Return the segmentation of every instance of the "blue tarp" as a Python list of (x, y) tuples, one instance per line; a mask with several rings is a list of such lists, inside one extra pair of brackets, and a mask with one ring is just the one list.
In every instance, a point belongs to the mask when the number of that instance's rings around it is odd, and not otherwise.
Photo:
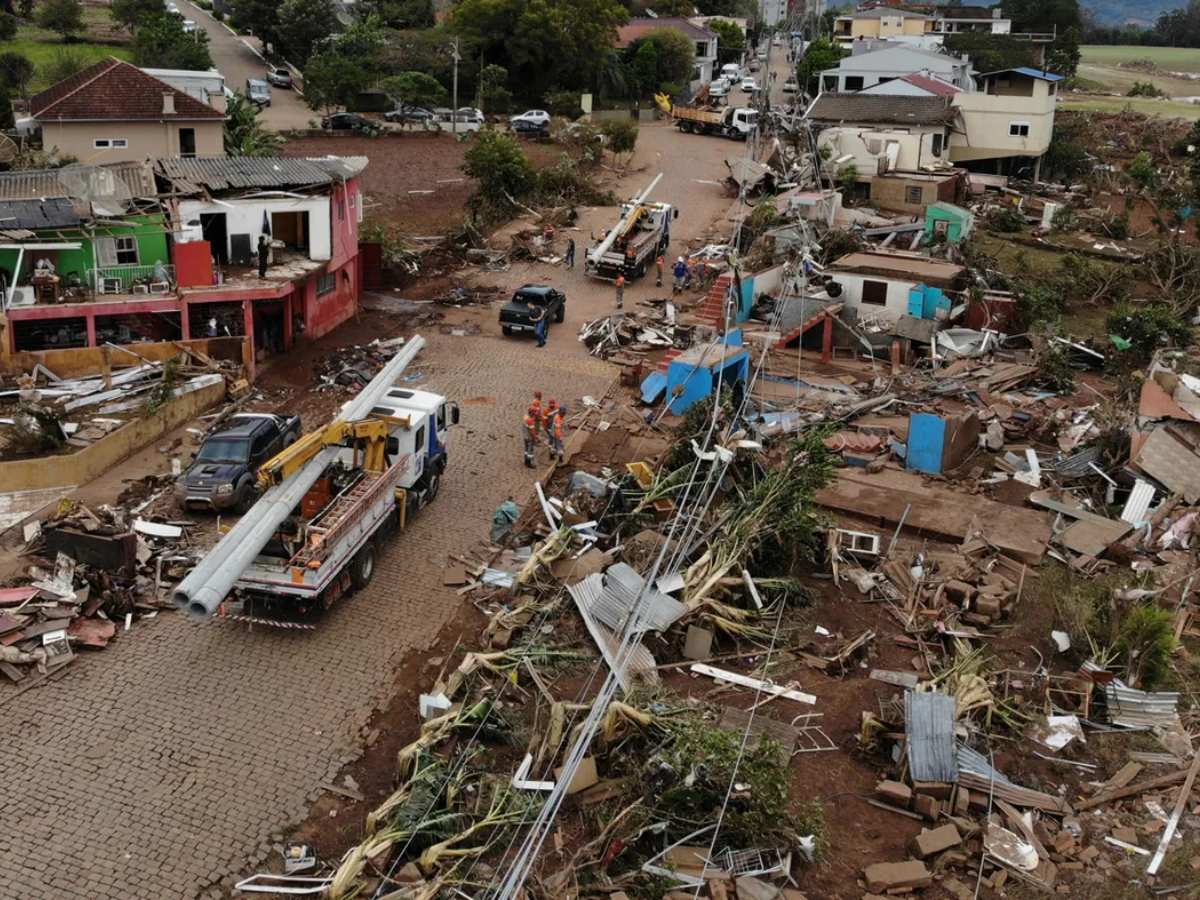
[(651, 404), (657, 401), (667, 387), (668, 381), (666, 374), (657, 371), (652, 373), (642, 382), (641, 389), (642, 393), (641, 398), (644, 403)]

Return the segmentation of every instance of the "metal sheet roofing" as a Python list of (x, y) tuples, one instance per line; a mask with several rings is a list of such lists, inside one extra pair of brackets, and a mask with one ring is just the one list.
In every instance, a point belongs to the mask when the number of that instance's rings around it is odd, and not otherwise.
[(686, 612), (686, 606), (648, 585), (638, 573), (625, 563), (616, 563), (607, 570), (603, 577), (603, 589), (597, 598), (593, 611), (598, 620), (619, 634), (623, 634), (631, 619), (636, 619), (636, 631), (665, 631)]
[(31, 230), (69, 228), (78, 226), (80, 218), (70, 198), (60, 197), (40, 200), (0, 200), (0, 229), (7, 231), (15, 229), (27, 229)]
[(620, 673), (623, 661), (628, 667), (624, 674), (618, 674), (618, 679), (623, 688), (629, 688), (629, 674), (636, 674), (651, 683), (656, 683), (659, 679), (655, 658), (647, 648), (639, 642), (626, 646), (623, 650), (621, 638), (598, 619), (597, 608), (604, 591), (603, 576), (599, 573), (592, 573), (577, 583), (567, 587), (593, 639), (611, 670)]
[(956, 763), (960, 773), (970, 773), (989, 780), (1001, 785), (1008, 785), (1013, 783), (992, 766), (987, 758), (964, 744), (958, 743), (956, 749)]
[(840, 122), (865, 124), (930, 125), (950, 123), (957, 115), (957, 108), (952, 107), (950, 97), (932, 96), (910, 96), (879, 95), (860, 93), (821, 93), (806, 112), (805, 118), (818, 122)]
[(331, 157), (313, 159), (270, 157), (185, 158), (161, 158), (154, 161), (155, 170), (184, 190), (194, 186), (215, 190), (290, 187), (332, 184), (360, 175), (368, 163), (367, 157)]
[[(61, 169), (43, 169), (15, 172), (0, 173), (0, 200), (38, 200), (46, 198), (71, 197), (72, 193), (60, 180)], [(100, 167), (119, 177), (128, 185), (134, 198), (149, 198), (157, 195), (157, 189), (151, 168), (146, 162), (120, 162)]]
[(1131, 688), (1117, 678), (1104, 685), (1110, 722), (1115, 725), (1138, 728), (1169, 727), (1179, 719), (1177, 707), (1180, 695), (1174, 692), (1147, 692)]
[(1052, 73), (1027, 67), (1015, 67), (1015, 68), (999, 70), (983, 74), (981, 77), (988, 77), (992, 75), (1002, 74), (1013, 72), (1049, 82), (1058, 82), (1064, 80), (1064, 76), (1059, 75)]
[(914, 781), (954, 783), (958, 776), (955, 729), (956, 700), (953, 696), (935, 692), (918, 692), (910, 691), (905, 693), (906, 750), (911, 777)]

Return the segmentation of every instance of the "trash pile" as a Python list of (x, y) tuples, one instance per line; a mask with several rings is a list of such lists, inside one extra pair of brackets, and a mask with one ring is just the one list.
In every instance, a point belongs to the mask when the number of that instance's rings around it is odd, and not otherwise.
[(326, 354), (314, 364), (314, 373), (318, 392), (337, 391), (356, 393), (373, 379), (378, 372), (399, 352), (406, 339), (401, 337), (384, 340), (377, 339), (366, 346), (353, 345), (338, 348)]
[[(697, 326), (677, 323), (676, 308), (671, 300), (649, 301), (659, 308), (626, 311), (585, 323), (580, 329), (579, 340), (587, 346), (591, 354), (606, 360), (633, 362), (635, 357), (657, 349), (675, 348), (684, 349), (690, 346)], [(625, 359), (613, 359), (619, 356)]]
[(27, 576), (14, 579), (0, 591), (0, 671), (21, 687), (49, 676), (72, 661), (78, 648), (104, 649), (120, 630), (128, 631), (135, 619), (154, 618), (162, 611), (175, 608), (164, 592), (199, 558), (200, 552), (190, 547), (186, 529), (195, 523), (168, 521), (138, 514), (169, 488), (169, 480), (151, 478), (164, 484), (141, 486), (151, 492), (145, 501), (130, 509), (101, 506), (96, 512), (75, 501), (63, 501), (52, 517), (25, 526), (26, 554), (33, 557)]

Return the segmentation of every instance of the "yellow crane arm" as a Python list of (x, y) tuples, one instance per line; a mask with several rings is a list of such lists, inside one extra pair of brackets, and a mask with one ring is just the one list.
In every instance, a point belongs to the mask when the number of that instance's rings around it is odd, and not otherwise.
[(349, 439), (358, 439), (367, 442), (361, 467), (370, 472), (382, 472), (386, 464), (386, 449), (390, 423), (408, 425), (407, 420), (399, 420), (392, 417), (380, 417), (352, 423), (341, 421), (335, 421), (322, 430), (316, 430), (304, 436), (263, 465), (256, 474), (259, 490), (265, 490), (286, 480), (327, 447), (342, 444)]

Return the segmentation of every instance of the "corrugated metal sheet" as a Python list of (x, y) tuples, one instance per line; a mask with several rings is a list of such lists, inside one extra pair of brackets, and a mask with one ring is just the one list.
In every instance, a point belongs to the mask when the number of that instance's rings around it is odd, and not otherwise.
[(604, 576), (604, 588), (597, 600), (594, 611), (597, 618), (618, 634), (623, 634), (631, 618), (636, 615), (637, 631), (665, 631), (686, 612), (686, 606), (648, 585), (638, 573), (625, 563), (617, 563), (609, 567)]
[(1053, 467), (1055, 472), (1064, 476), (1075, 478), (1095, 474), (1090, 464), (1099, 462), (1102, 451), (1101, 446), (1091, 446), (1078, 451), (1060, 461)]
[[(70, 197), (73, 193), (63, 185), (59, 177), (60, 169), (46, 169), (4, 173), (0, 174), (0, 200), (36, 200), (46, 198)], [(149, 198), (158, 195), (152, 168), (146, 162), (123, 162), (101, 167), (121, 178), (129, 187), (134, 198)]]
[(1150, 505), (1153, 501), (1156, 492), (1153, 486), (1146, 481), (1139, 479), (1131, 492), (1124, 508), (1120, 516), (1121, 520), (1135, 526), (1140, 522), (1144, 521)]
[(955, 722), (956, 702), (953, 696), (935, 692), (920, 692), (908, 691), (905, 695), (906, 750), (911, 777), (913, 781), (953, 783), (957, 781), (958, 773), (956, 758)]
[(38, 200), (0, 200), (0, 227), (7, 232), (16, 229), (27, 229), (31, 230), (67, 228), (78, 226), (80, 219), (70, 198), (61, 197)]
[[(616, 672), (620, 662), (621, 638), (597, 619), (595, 612), (597, 604), (604, 590), (603, 577), (600, 573), (593, 573), (567, 589), (573, 598), (590, 633), (610, 668)], [(628, 651), (628, 671), (651, 683), (656, 683), (660, 680), (655, 659), (648, 649), (639, 642)], [(627, 675), (620, 678), (621, 687), (627, 689), (629, 685)]]
[(1178, 709), (1179, 694), (1171, 692), (1147, 692), (1131, 688), (1119, 680), (1115, 679), (1104, 686), (1108, 707), (1109, 719), (1112, 724), (1125, 727), (1148, 728), (1155, 726), (1166, 728), (1178, 720)]
[(197, 186), (213, 190), (292, 187), (329, 184), (358, 176), (366, 167), (369, 160), (365, 157), (307, 159), (272, 157), (231, 157), (227, 158), (163, 158), (153, 161), (156, 170), (185, 191)]
[(993, 781), (997, 784), (1013, 784), (1005, 776), (991, 766), (988, 759), (966, 745), (959, 742), (956, 748), (956, 763), (960, 773), (969, 773)]

